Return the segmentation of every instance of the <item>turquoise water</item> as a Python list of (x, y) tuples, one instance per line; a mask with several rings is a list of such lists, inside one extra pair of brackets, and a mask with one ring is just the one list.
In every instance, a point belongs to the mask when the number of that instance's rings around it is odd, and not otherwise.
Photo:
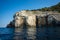
[(38, 28), (0, 28), (0, 40), (60, 40), (60, 27), (40, 27)]

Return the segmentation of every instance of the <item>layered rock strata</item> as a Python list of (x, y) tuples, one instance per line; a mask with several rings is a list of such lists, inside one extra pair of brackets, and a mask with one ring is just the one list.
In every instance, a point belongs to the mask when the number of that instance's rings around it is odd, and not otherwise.
[(20, 27), (24, 25), (33, 26), (40, 25), (38, 26), (43, 25), (48, 25), (52, 24), (53, 21), (55, 21), (55, 23), (58, 23), (60, 20), (59, 16), (60, 18), (60, 14), (56, 12), (49, 11), (45, 12), (39, 11), (34, 11), (26, 10), (22, 10), (24, 11), (17, 12), (14, 16), (14, 26), (16, 27)]

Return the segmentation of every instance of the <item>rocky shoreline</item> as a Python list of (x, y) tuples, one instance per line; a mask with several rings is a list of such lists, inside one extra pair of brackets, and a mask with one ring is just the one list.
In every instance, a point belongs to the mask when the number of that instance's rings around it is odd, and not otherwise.
[(31, 27), (35, 26), (33, 27), (38, 26), (54, 26), (55, 25), (60, 26), (60, 13), (51, 11), (46, 11), (44, 12), (36, 10), (37, 11), (24, 10), (19, 12), (18, 12), (12, 17), (14, 17), (13, 21), (12, 21), (6, 26), (9, 27), (20, 27), (24, 25), (29, 26), (33, 26)]

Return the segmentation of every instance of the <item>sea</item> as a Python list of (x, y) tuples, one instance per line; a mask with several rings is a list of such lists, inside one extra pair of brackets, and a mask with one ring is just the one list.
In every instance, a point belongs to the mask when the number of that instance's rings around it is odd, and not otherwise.
[(54, 26), (49, 27), (48, 25), (48, 27), (44, 26), (45, 27), (40, 26), (42, 27), (28, 27), (24, 28), (26, 27), (22, 28), (24, 27), (20, 28), (0, 28), (0, 40), (60, 40), (60, 27), (58, 26), (54, 27)]

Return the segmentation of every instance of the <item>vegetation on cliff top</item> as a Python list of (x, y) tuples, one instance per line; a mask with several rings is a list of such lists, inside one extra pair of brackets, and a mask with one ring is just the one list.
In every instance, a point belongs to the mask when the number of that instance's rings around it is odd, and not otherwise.
[[(35, 9), (41, 11), (55, 11), (60, 12), (60, 1), (59, 3), (53, 6), (49, 7), (45, 7), (40, 9)], [(35, 11), (36, 10), (31, 10), (31, 11)]]

